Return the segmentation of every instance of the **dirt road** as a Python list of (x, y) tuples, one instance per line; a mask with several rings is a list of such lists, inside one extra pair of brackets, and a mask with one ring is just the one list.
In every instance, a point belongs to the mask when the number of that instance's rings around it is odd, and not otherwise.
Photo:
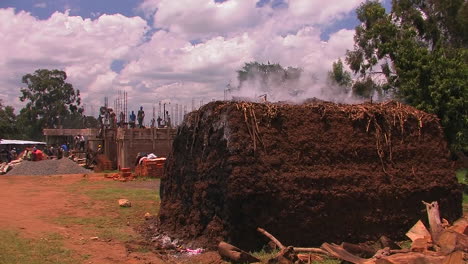
[[(20, 249), (10, 247), (31, 246), (54, 240), (54, 248), (58, 245), (63, 249), (58, 253), (52, 250), (37, 253), (47, 255), (43, 263), (163, 263), (159, 258), (148, 250), (141, 241), (141, 237), (132, 229), (144, 220), (143, 216), (146, 210), (155, 214), (159, 205), (156, 187), (160, 182), (156, 180), (126, 183), (117, 182), (104, 178), (102, 174), (95, 174), (87, 175), (26, 176), (0, 176), (0, 231), (7, 232), (14, 234), (14, 242), (10, 242), (0, 258), (0, 262), (5, 261), (13, 261), (17, 263), (28, 261), (38, 256), (22, 256), (15, 255)], [(117, 198), (128, 198), (132, 200), (133, 204), (132, 208), (126, 209), (119, 208)], [(43, 251), (47, 246), (34, 248)], [(57, 256), (47, 256), (48, 252), (51, 252)], [(16, 241), (27, 241), (27, 243), (20, 242)]]

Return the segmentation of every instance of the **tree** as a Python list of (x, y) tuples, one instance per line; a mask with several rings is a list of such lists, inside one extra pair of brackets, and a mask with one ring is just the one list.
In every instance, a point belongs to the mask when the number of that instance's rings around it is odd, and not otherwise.
[(339, 87), (341, 91), (337, 92), (348, 93), (350, 88), (352, 84), (352, 78), (350, 72), (346, 71), (344, 68), (343, 62), (340, 58), (337, 62), (333, 62), (332, 69), (333, 70), (328, 72), (328, 77), (332, 84), (333, 85), (335, 85)]
[(468, 25), (466, 17), (468, 10), (468, 2), (461, 0), (394, 0), (391, 13), (387, 14), (381, 4), (377, 1), (368, 0), (357, 9), (357, 15), (361, 23), (356, 29), (354, 50), (347, 52), (346, 62), (354, 73), (359, 75), (358, 83), (368, 82), (376, 78), (384, 81), (381, 86), (377, 85), (373, 86), (392, 94), (395, 98), (427, 112), (436, 114), (440, 118), (448, 140), (453, 150), (461, 150), (468, 153), (468, 59), (466, 30)]
[(55, 128), (62, 124), (63, 120), (67, 118), (71, 115), (76, 115), (81, 116), (83, 112), (83, 108), (79, 106), (81, 102), (79, 90), (75, 90), (71, 84), (66, 82), (67, 76), (64, 71), (56, 70), (39, 69), (33, 74), (27, 74), (23, 76), (22, 81), (27, 87), (21, 89), (20, 101), (27, 101), (26, 105), (21, 111), (20, 117), (23, 122), (31, 127), (30, 136), (36, 138), (36, 134), (41, 134), (41, 128)]
[(244, 65), (238, 72), (239, 89), (248, 83), (248, 84), (256, 86), (262, 92), (269, 93), (276, 92), (279, 90), (286, 90), (290, 95), (294, 96), (301, 92), (297, 90), (297, 83), (301, 77), (303, 70), (300, 68), (290, 67), (284, 68), (279, 64), (271, 64), (268, 62), (267, 64), (256, 62), (249, 62)]
[(17, 137), (18, 131), (16, 124), (16, 116), (14, 112), (14, 108), (10, 106), (4, 106), (2, 102), (2, 100), (0, 100), (0, 138), (5, 138), (12, 139)]

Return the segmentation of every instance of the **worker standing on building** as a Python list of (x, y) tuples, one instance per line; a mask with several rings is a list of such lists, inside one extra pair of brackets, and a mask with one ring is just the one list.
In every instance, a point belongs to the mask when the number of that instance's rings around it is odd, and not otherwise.
[(161, 123), (162, 119), (159, 115), (157, 119), (158, 128), (161, 128), (162, 126), (162, 124)]
[(139, 128), (143, 128), (143, 122), (145, 115), (144, 110), (143, 112), (143, 107), (141, 106), (139, 111), (138, 112), (138, 124)]
[(120, 114), (120, 127), (123, 128), (125, 124), (125, 115), (123, 111), (121, 111)]
[(80, 135), (79, 142), (79, 147), (81, 151), (84, 151), (85, 149), (85, 139), (83, 135)]
[(134, 111), (132, 111), (130, 115), (130, 121), (129, 119), (130, 126), (131, 128), (135, 128), (135, 124), (136, 116), (134, 113)]

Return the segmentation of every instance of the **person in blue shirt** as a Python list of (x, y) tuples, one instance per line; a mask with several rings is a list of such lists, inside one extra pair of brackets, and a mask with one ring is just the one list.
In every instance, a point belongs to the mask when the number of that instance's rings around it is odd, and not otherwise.
[(130, 126), (131, 128), (135, 128), (136, 115), (135, 114), (133, 110), (130, 115)]

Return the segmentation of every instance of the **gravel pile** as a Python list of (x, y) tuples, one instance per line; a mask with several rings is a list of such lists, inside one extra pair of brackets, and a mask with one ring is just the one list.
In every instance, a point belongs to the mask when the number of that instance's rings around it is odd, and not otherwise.
[(88, 173), (93, 172), (84, 168), (83, 168), (76, 163), (66, 158), (58, 160), (46, 160), (34, 162), (30, 161), (24, 161), (17, 165), (10, 171), (5, 175), (43, 175), (66, 174), (77, 174)]

